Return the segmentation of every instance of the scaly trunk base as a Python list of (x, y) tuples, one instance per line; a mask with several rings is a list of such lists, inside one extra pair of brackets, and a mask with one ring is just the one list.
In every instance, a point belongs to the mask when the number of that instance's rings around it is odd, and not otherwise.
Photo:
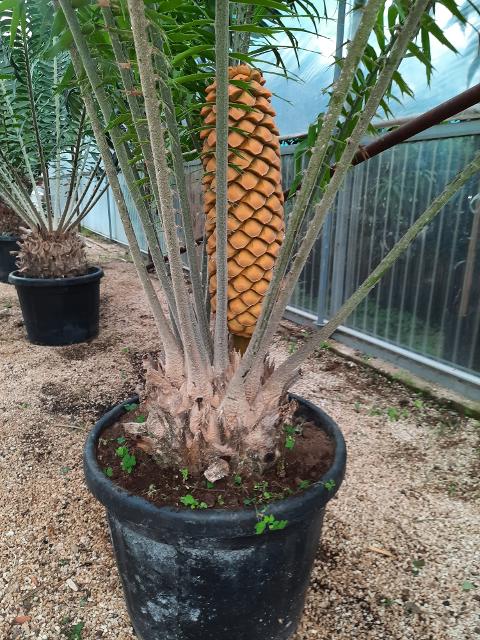
[[(239, 364), (240, 356), (237, 352), (232, 352), (230, 366), (222, 380), (215, 379), (212, 371), (207, 385), (203, 385), (204, 394), (200, 397), (195, 387), (184, 382), (179, 388), (168, 380), (161, 362), (149, 358), (145, 360), (146, 378), (145, 398), (142, 404), (147, 414), (145, 423), (127, 423), (126, 430), (139, 437), (139, 446), (152, 455), (161, 467), (188, 468), (193, 476), (204, 475), (211, 483), (233, 473), (260, 474), (275, 464), (280, 455), (280, 442), (282, 437), (281, 422), (291, 419), (295, 405), (286, 401), (283, 393), (267, 399), (263, 394), (261, 402), (248, 399), (243, 389), (238, 389), (232, 397), (225, 397), (225, 391)], [(266, 363), (264, 379), (268, 378), (273, 369), (270, 363)]]

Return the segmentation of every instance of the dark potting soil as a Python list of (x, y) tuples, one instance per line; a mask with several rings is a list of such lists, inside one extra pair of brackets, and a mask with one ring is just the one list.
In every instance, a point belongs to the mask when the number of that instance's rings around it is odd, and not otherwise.
[[(129, 492), (147, 499), (158, 506), (173, 506), (195, 508), (217, 508), (232, 509), (261, 507), (305, 490), (327, 472), (333, 462), (335, 445), (329, 437), (306, 417), (295, 415), (292, 424), (284, 425), (280, 457), (275, 466), (257, 477), (249, 477), (238, 474), (219, 480), (214, 484), (207, 482), (204, 477), (192, 477), (187, 469), (165, 469), (160, 467), (151, 456), (138, 446), (136, 437), (125, 433), (124, 422), (143, 422), (145, 414), (140, 409), (132, 407), (131, 411), (123, 416), (121, 420), (105, 430), (97, 445), (97, 461), (108, 477)], [(334, 488), (326, 479), (326, 489)]]

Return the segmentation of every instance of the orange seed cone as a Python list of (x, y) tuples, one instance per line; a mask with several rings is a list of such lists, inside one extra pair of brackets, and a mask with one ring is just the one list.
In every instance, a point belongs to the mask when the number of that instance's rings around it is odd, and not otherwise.
[[(229, 78), (249, 85), (249, 90), (229, 83), (229, 114), (228, 225), (228, 327), (231, 334), (249, 339), (253, 333), (261, 308), (262, 301), (272, 276), (272, 272), (284, 235), (283, 193), (281, 184), (279, 135), (274, 122), (275, 113), (270, 104), (271, 93), (264, 86), (265, 82), (260, 71), (245, 64), (229, 68)], [(216, 143), (215, 114), (216, 86), (215, 82), (206, 89), (206, 104), (201, 111), (206, 127), (201, 133), (203, 144), (204, 187), (209, 281), (212, 309), (216, 310), (216, 271), (215, 256), (216, 240), (215, 223), (216, 186), (215, 171), (216, 167), (215, 148)]]

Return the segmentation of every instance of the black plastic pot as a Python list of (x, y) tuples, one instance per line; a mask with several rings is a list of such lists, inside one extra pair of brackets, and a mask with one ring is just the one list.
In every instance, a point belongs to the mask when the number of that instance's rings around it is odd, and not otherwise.
[[(287, 528), (259, 535), (255, 534), (256, 514), (252, 509), (233, 511), (210, 509), (204, 511), (159, 507), (138, 496), (132, 495), (108, 479), (96, 461), (96, 444), (104, 429), (116, 421), (125, 410), (121, 404), (100, 419), (87, 439), (84, 455), (84, 467), (88, 488), (106, 508), (117, 563), (123, 585), (130, 617), (139, 640), (285, 640), (294, 634), (301, 616), (310, 574), (320, 537), (326, 504), (342, 484), (346, 463), (346, 449), (342, 434), (330, 417), (313, 404), (301, 398), (292, 396), (298, 401), (304, 414), (334, 439), (336, 447), (334, 461), (329, 471), (305, 492), (273, 504), (266, 511), (277, 519), (288, 521)], [(335, 488), (329, 492), (324, 485), (327, 480), (334, 480)]]
[(100, 280), (103, 275), (102, 269), (93, 266), (86, 275), (67, 278), (49, 279), (23, 277), (17, 270), (10, 274), (9, 282), (15, 285), (20, 303), (29, 341), (35, 344), (53, 346), (67, 345), (86, 341), (98, 335), (99, 329), (99, 312)]
[(10, 253), (13, 251), (18, 251), (19, 247), (17, 243), (18, 238), (10, 235), (0, 235), (0, 282), (7, 283), (9, 274), (14, 270), (16, 266), (15, 263), (16, 257)]

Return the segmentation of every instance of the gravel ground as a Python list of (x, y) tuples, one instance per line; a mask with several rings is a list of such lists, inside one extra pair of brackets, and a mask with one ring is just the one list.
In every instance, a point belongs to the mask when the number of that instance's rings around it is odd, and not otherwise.
[[(325, 350), (309, 362), (295, 390), (322, 406), (337, 420), (345, 435), (349, 451), (347, 478), (337, 498), (332, 501), (326, 517), (323, 541), (313, 573), (304, 616), (296, 640), (379, 640), (480, 640), (480, 519), (479, 514), (480, 424), (442, 408), (371, 371)], [(139, 363), (143, 352), (156, 349), (154, 325), (138, 286), (133, 267), (117, 247), (89, 242), (93, 260), (103, 265), (101, 334), (93, 343), (60, 348), (37, 347), (27, 343), (15, 292), (10, 286), (0, 284), (0, 556), (0, 639), (134, 640), (109, 544), (103, 510), (88, 493), (82, 478), (81, 451), (87, 430), (106, 408), (130, 395), (139, 383)], [(283, 331), (274, 348), (280, 360), (299, 340)]]

